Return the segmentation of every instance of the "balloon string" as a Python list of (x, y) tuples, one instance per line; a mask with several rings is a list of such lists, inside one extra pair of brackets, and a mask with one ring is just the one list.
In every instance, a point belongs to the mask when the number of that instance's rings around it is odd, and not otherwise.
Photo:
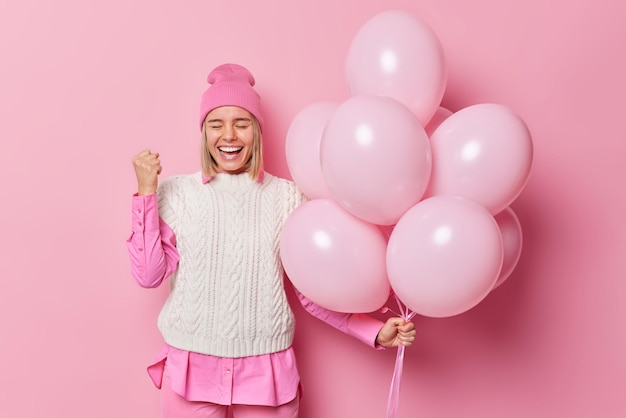
[(399, 344), (396, 359), (394, 373), (392, 377), (391, 385), (389, 395), (387, 411), (386, 418), (395, 418), (397, 413), (400, 387), (400, 382), (402, 374), (405, 346)]
[[(390, 388), (386, 418), (396, 418), (399, 400), (400, 382), (402, 377), (405, 347), (403, 344), (399, 344), (397, 352), (395, 366)], [(395, 294), (394, 296), (399, 308), (401, 317), (408, 321), (415, 316), (415, 312), (411, 312), (408, 308), (405, 308), (399, 298)]]

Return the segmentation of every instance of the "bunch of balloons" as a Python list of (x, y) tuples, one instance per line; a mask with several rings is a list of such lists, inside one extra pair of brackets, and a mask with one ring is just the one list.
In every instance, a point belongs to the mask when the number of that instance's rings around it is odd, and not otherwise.
[(509, 276), (517, 264), (522, 249), (522, 232), (518, 218), (510, 207), (527, 182), (533, 158), (532, 140), (525, 122), (506, 106), (492, 103), (477, 104), (453, 112), (441, 106), (446, 84), (446, 66), (441, 42), (427, 25), (407, 13), (392, 10), (376, 15), (358, 31), (351, 44), (346, 60), (346, 73), (351, 95), (344, 103), (320, 102), (309, 105), (296, 115), (287, 133), (286, 156), (292, 178), (309, 199), (289, 216), (281, 236), (280, 252), (285, 271), (297, 289), (317, 304), (339, 312), (371, 312), (383, 307), (392, 292), (413, 312), (430, 317), (454, 316), (474, 307)]

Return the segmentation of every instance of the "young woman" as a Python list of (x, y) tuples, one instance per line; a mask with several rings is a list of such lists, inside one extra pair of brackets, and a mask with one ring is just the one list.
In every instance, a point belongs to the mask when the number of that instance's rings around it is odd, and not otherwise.
[[(246, 68), (233, 64), (224, 64), (214, 69), (207, 79), (211, 85), (202, 95), (200, 107), (201, 152), (202, 170), (194, 174), (174, 176), (158, 182), (161, 166), (159, 154), (145, 150), (132, 158), (139, 189), (132, 201), (132, 234), (127, 243), (133, 276), (141, 287), (153, 288), (169, 278), (170, 292), (158, 318), (158, 326), (165, 342), (164, 348), (148, 372), (156, 386), (162, 390), (163, 417), (226, 417), (230, 408), (235, 418), (256, 417), (297, 417), (299, 404), (299, 376), (292, 346), (295, 322), (283, 286), (283, 271), (278, 253), (280, 232), (288, 215), (306, 199), (294, 183), (264, 172), (262, 152), (263, 119), (259, 95), (254, 89), (255, 79)], [(399, 344), (411, 345), (415, 337), (414, 325), (399, 318), (391, 318), (384, 323), (364, 314), (342, 314), (321, 308), (296, 291), (304, 308), (318, 318), (373, 347), (393, 347)]]

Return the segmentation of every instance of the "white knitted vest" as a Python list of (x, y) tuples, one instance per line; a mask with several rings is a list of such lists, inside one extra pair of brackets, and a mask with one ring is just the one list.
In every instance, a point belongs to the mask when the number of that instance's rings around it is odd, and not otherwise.
[(219, 174), (207, 184), (202, 184), (201, 173), (166, 178), (159, 187), (158, 195), (159, 215), (175, 232), (180, 259), (177, 270), (170, 276), (170, 293), (159, 315), (158, 326), (166, 342), (177, 348), (210, 355), (233, 358), (265, 354), (283, 350), (292, 345), (295, 321), (284, 291), (283, 270), (279, 255), (279, 235), (287, 217), (305, 198), (293, 183), (265, 173), (263, 183), (255, 182), (247, 173), (238, 175)]

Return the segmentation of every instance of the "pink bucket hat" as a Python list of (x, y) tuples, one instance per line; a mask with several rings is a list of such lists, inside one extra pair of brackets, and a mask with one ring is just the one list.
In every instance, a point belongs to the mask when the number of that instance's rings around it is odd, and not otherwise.
[(207, 81), (211, 85), (202, 95), (200, 106), (200, 129), (201, 129), (207, 114), (214, 109), (223, 106), (237, 106), (246, 110), (256, 117), (262, 132), (263, 129), (263, 121), (261, 110), (260, 95), (252, 88), (255, 84), (255, 80), (253, 76), (245, 67), (235, 64), (224, 64), (214, 68), (208, 76)]

